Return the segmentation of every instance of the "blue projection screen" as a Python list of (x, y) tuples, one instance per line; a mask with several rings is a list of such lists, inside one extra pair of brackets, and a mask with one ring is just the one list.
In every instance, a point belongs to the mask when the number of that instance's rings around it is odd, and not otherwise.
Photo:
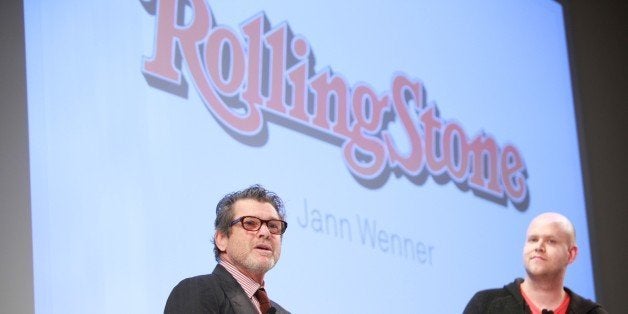
[(576, 226), (580, 255), (568, 271), (566, 285), (586, 297), (595, 298), (577, 132), (562, 7), (550, 0), (494, 1), (275, 1), (144, 0), (52, 1), (25, 0), (35, 291), (36, 313), (160, 313), (172, 287), (185, 277), (209, 273), (215, 265), (212, 242), (215, 204), (224, 194), (259, 182), (285, 199), (289, 227), (284, 237), (281, 261), (266, 277), (268, 295), (294, 313), (459, 313), (476, 290), (498, 287), (524, 275), (522, 251), (527, 223), (542, 211), (558, 211), (570, 217)]

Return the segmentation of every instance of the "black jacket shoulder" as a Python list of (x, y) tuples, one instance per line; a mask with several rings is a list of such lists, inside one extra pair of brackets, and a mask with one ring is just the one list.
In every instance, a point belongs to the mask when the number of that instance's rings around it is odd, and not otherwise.
[(463, 314), (505, 313), (529, 313), (529, 310), (522, 297), (519, 293), (516, 293), (520, 283), (524, 280), (518, 279), (502, 288), (484, 290), (477, 292), (468, 303), (464, 310)]

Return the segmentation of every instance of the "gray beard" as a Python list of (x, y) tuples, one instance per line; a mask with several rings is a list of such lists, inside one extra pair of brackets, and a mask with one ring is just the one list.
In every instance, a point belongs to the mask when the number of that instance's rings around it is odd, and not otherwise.
[(251, 259), (247, 258), (246, 258), (242, 261), (242, 265), (248, 270), (251, 272), (259, 274), (264, 274), (275, 266), (276, 262), (274, 256), (267, 262), (257, 262)]

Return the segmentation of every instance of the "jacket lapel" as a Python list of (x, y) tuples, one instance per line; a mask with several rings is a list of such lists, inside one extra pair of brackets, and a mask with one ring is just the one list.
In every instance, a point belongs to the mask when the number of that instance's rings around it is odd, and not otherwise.
[(231, 304), (235, 313), (250, 313), (252, 314), (257, 313), (257, 310), (244, 291), (240, 285), (222, 265), (218, 264), (213, 272), (220, 280), (220, 284)]

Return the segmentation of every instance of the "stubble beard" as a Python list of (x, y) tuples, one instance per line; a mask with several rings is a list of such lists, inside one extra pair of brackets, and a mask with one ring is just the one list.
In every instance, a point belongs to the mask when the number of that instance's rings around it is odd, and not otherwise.
[(235, 257), (236, 262), (240, 264), (244, 269), (251, 273), (262, 275), (274, 267), (278, 258), (274, 255), (267, 257), (261, 258), (252, 252), (248, 254), (244, 253), (240, 255)]
[(258, 260), (257, 261), (255, 257), (248, 256), (244, 261), (245, 266), (253, 272), (260, 273), (265, 273), (271, 269), (273, 268), (276, 263), (275, 257), (273, 256), (263, 261)]

